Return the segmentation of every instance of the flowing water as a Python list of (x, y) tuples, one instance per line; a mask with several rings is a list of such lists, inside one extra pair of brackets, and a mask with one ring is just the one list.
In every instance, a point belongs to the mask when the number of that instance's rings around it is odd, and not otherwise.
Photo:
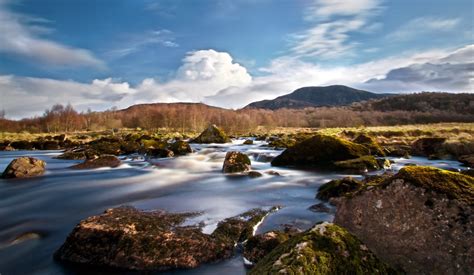
[[(20, 156), (31, 156), (45, 160), (47, 164), (47, 171), (44, 176), (28, 179), (0, 180), (0, 274), (95, 274), (90, 270), (80, 270), (76, 267), (67, 267), (53, 260), (52, 255), (79, 221), (87, 217), (102, 213), (105, 209), (125, 205), (131, 205), (143, 210), (162, 209), (175, 212), (198, 211), (204, 213), (187, 223), (204, 221), (206, 234), (212, 232), (219, 220), (240, 214), (252, 208), (282, 205), (282, 209), (268, 216), (258, 228), (257, 233), (292, 225), (305, 230), (318, 221), (331, 221), (334, 214), (312, 212), (307, 208), (319, 202), (315, 197), (318, 186), (330, 180), (348, 175), (339, 173), (328, 173), (271, 167), (269, 160), (282, 152), (266, 147), (263, 142), (255, 141), (254, 145), (243, 145), (243, 140), (235, 140), (228, 144), (192, 145), (195, 153), (175, 158), (146, 160), (139, 156), (124, 156), (122, 165), (117, 168), (104, 168), (92, 170), (74, 170), (67, 168), (81, 161), (54, 159), (61, 151), (24, 151), (0, 152), (0, 171), (4, 170), (11, 160)], [(226, 151), (243, 151), (251, 157), (252, 169), (261, 172), (264, 176), (257, 178), (222, 174), (221, 169)], [(197, 269), (168, 272), (168, 274), (246, 274), (242, 256), (238, 252), (234, 258), (219, 263), (205, 265)], [(432, 161), (422, 158), (396, 159), (392, 169), (396, 171), (408, 163), (446, 168), (460, 168), (459, 163), (452, 161)], [(277, 171), (281, 176), (267, 174), (268, 171)], [(358, 178), (362, 175), (351, 175)]]

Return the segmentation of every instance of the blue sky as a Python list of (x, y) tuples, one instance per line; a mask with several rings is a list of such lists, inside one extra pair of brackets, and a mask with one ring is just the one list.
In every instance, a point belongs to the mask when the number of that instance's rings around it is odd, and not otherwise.
[[(231, 108), (239, 108), (253, 101), (280, 96), (302, 86), (315, 85), (346, 84), (376, 92), (414, 92), (424, 90), (460, 92), (473, 92), (474, 36), (474, 7), (472, 1), (408, 0), (387, 1), (379, 0), (234, 0), (29, 0), (0, 0), (0, 91), (7, 116), (16, 118), (40, 114), (46, 108), (55, 103), (70, 103), (80, 110), (91, 108), (100, 110), (116, 106), (121, 107), (144, 102), (175, 102), (180, 101), (199, 102)], [(35, 98), (35, 103), (31, 107), (18, 109), (24, 98)]]

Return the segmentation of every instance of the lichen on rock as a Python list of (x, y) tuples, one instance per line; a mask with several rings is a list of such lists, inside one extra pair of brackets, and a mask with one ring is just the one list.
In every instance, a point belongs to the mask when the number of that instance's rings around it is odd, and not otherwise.
[(249, 158), (246, 154), (239, 152), (235, 151), (231, 151), (226, 153), (225, 159), (223, 165), (222, 171), (225, 173), (236, 173), (249, 171), (251, 168), (251, 162)]
[(19, 158), (12, 160), (8, 166), (7, 166), (2, 175), (3, 178), (22, 178), (38, 176), (42, 175), (45, 171), (46, 162), (42, 160), (31, 157), (19, 157)]

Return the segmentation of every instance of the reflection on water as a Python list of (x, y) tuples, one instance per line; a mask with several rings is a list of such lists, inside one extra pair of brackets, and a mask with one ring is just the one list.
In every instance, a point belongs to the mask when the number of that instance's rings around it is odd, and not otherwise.
[[(26, 151), (0, 152), (0, 171), (4, 170), (12, 159), (25, 155), (39, 158), (47, 161), (47, 173), (41, 177), (17, 180), (0, 180), (0, 274), (62, 274), (79, 272), (77, 268), (65, 267), (53, 261), (52, 254), (63, 242), (67, 235), (80, 220), (100, 213), (109, 208), (127, 204), (143, 209), (164, 209), (170, 211), (201, 211), (202, 215), (189, 222), (205, 221), (204, 232), (212, 232), (218, 221), (256, 207), (284, 206), (281, 210), (268, 216), (258, 229), (257, 233), (279, 228), (289, 224), (305, 230), (318, 221), (329, 221), (333, 219), (332, 214), (309, 212), (308, 207), (319, 202), (314, 195), (320, 185), (331, 179), (346, 176), (338, 173), (327, 173), (270, 167), (269, 157), (278, 155), (281, 151), (264, 147), (262, 142), (257, 141), (252, 145), (242, 145), (243, 140), (237, 140), (230, 144), (192, 145), (196, 153), (176, 158), (147, 160), (131, 156), (123, 158), (124, 164), (117, 168), (106, 168), (82, 171), (67, 168), (79, 162), (53, 159), (60, 151)], [(262, 172), (263, 176), (258, 178), (222, 175), (221, 170), (225, 154), (229, 149), (247, 153), (252, 159), (252, 169)], [(245, 274), (242, 258), (238, 253), (234, 258), (217, 264), (210, 264), (194, 270), (176, 271), (168, 274)], [(459, 163), (450, 161), (430, 161), (423, 158), (396, 159), (393, 168), (399, 170), (406, 162), (448, 168), (459, 168)], [(280, 176), (266, 174), (270, 170), (278, 172)]]

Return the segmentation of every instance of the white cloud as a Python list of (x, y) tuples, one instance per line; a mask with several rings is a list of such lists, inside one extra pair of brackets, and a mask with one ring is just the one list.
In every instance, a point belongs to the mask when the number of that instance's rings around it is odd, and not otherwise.
[(53, 31), (52, 29), (40, 24), (51, 23), (47, 20), (19, 14), (10, 11), (7, 7), (8, 2), (0, 1), (0, 32), (2, 35), (2, 39), (0, 39), (0, 52), (16, 55), (33, 59), (42, 63), (51, 65), (70, 66), (86, 66), (100, 68), (104, 68), (105, 64), (97, 58), (88, 50), (68, 46), (40, 37)]
[(0, 76), (0, 90), (3, 94), (0, 108), (5, 108), (8, 117), (18, 118), (37, 114), (56, 103), (70, 103), (79, 110), (85, 110), (89, 107), (99, 111), (114, 106), (121, 108), (140, 103), (163, 102), (202, 102), (212, 105), (231, 108), (240, 108), (254, 101), (274, 98), (304, 86), (319, 86), (341, 84), (376, 92), (408, 92), (429, 90), (433, 91), (474, 92), (474, 45), (469, 45), (457, 50), (435, 50), (412, 54), (404, 54), (348, 67), (324, 67), (292, 57), (282, 57), (274, 60), (266, 67), (260, 69), (261, 75), (252, 77), (244, 67), (234, 62), (228, 53), (211, 50), (203, 50), (189, 53), (183, 60), (183, 64), (176, 72), (172, 79), (165, 81), (148, 78), (132, 88), (128, 83), (108, 78), (101, 80), (97, 79), (89, 83), (9, 76)]
[(145, 47), (153, 45), (158, 45), (163, 47), (174, 48), (179, 47), (179, 44), (175, 40), (175, 36), (173, 32), (167, 29), (156, 29), (158, 30), (148, 31), (143, 33), (139, 35), (135, 34), (126, 36), (121, 39), (127, 41), (122, 44), (120, 48), (109, 51), (108, 54), (114, 57), (123, 57), (140, 51)]
[(441, 32), (445, 32), (453, 30), (454, 28), (458, 26), (460, 22), (460, 18), (443, 18), (425, 17), (421, 17), (412, 20), (406, 23), (393, 32), (387, 35), (387, 38), (391, 40), (407, 40), (421, 36), (419, 35), (433, 34)]
[(358, 0), (354, 1), (336, 0), (314, 0), (305, 15), (306, 20), (313, 23), (313, 26), (301, 32), (291, 36), (292, 44), (291, 51), (294, 56), (301, 57), (336, 58), (351, 52), (352, 49), (358, 45), (358, 43), (350, 41), (351, 34), (355, 32), (373, 32), (381, 28), (381, 23), (371, 23), (369, 19), (378, 14), (381, 4), (381, 0)]

